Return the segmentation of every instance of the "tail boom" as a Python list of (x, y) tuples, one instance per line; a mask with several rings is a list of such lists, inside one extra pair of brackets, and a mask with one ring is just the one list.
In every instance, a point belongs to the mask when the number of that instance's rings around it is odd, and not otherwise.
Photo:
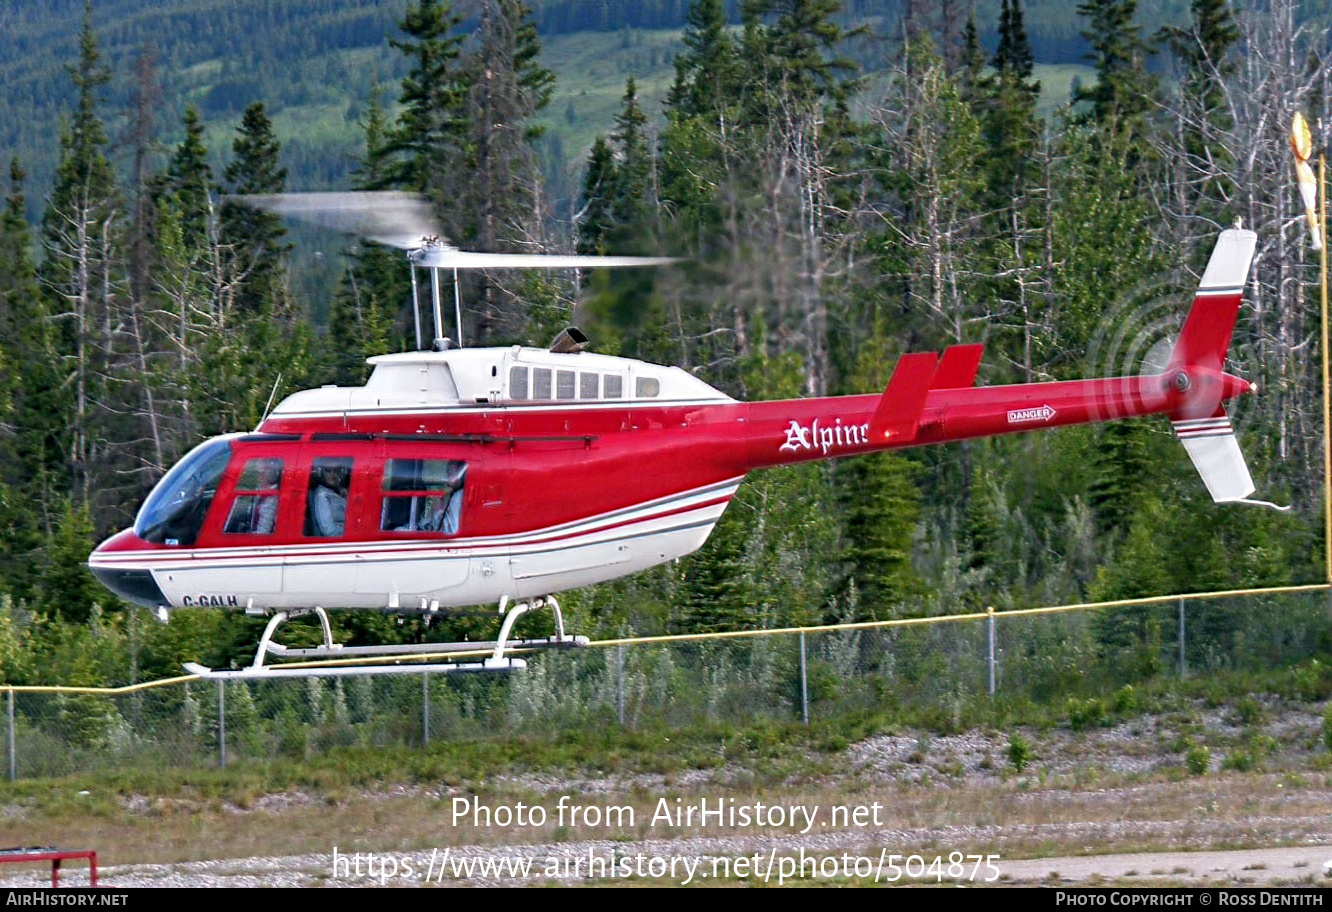
[(902, 355), (883, 394), (749, 404), (746, 420), (747, 469), (883, 450), (1159, 414), (1168, 416), (1216, 501), (1242, 501), (1255, 490), (1222, 405), (1257, 387), (1223, 370), (1256, 245), (1254, 232), (1234, 229), (1221, 232), (1165, 371), (1153, 375), (974, 388), (981, 353), (979, 345), (953, 346), (940, 356), (930, 352)]
[[(1218, 372), (1194, 371), (1189, 389), (1177, 390), (1171, 373), (1129, 378), (1109, 378), (962, 389), (929, 389), (918, 408), (912, 401), (887, 399), (894, 385), (882, 396), (867, 395), (751, 403), (745, 405), (748, 460), (744, 470), (876, 451), (942, 443), (1150, 415), (1188, 412), (1191, 398), (1205, 391), (1210, 402), (1232, 398), (1253, 389), (1244, 379)], [(918, 389), (919, 378), (912, 380), (911, 387)]]

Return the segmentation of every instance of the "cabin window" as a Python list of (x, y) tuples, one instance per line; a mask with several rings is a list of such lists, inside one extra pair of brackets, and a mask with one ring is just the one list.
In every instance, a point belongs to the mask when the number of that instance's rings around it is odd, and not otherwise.
[(381, 513), (381, 530), (396, 532), (433, 532), (451, 536), (458, 531), (467, 463), (463, 461), (419, 459), (415, 460), (393, 459), (387, 462), (383, 483), (383, 503)]
[(304, 535), (315, 537), (342, 537), (345, 533), (346, 512), (353, 461), (351, 457), (320, 457), (312, 460)]
[(623, 394), (622, 389), (623, 378), (618, 375), (606, 375), (604, 379), (604, 393), (603, 398), (608, 399), (621, 399)]
[(579, 396), (582, 399), (597, 399), (599, 387), (599, 374), (583, 372), (579, 376), (580, 389)]
[(535, 368), (532, 371), (532, 400), (551, 400), (551, 369)]
[(236, 495), (224, 529), (225, 533), (267, 535), (275, 532), (278, 513), (279, 497), (283, 468), (282, 460), (275, 457), (247, 459), (236, 487)]
[(193, 450), (171, 469), (150, 495), (137, 516), (134, 528), (137, 536), (148, 542), (177, 546), (192, 546), (196, 540), (223, 474), (231, 458), (231, 445), (228, 439), (215, 439), (206, 442)]
[(528, 368), (516, 366), (511, 368), (509, 377), (510, 399), (515, 400), (526, 400), (528, 396)]
[(575, 382), (576, 376), (574, 371), (567, 371), (561, 370), (556, 372), (557, 386), (557, 398), (561, 400), (571, 400), (575, 398)]
[(654, 377), (638, 377), (636, 380), (636, 396), (639, 398), (654, 398), (658, 396), (660, 391), (660, 384), (658, 379)]

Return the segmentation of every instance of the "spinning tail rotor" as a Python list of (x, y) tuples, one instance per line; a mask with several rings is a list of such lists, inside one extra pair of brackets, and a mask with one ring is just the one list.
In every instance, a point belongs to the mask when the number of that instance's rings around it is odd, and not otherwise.
[(1162, 378), (1184, 397), (1182, 404), (1168, 415), (1174, 428), (1215, 502), (1255, 504), (1283, 511), (1291, 508), (1249, 498), (1256, 489), (1223, 403), (1243, 381), (1226, 374), (1224, 368), (1256, 245), (1256, 233), (1236, 228), (1222, 232), (1202, 278), (1190, 310)]

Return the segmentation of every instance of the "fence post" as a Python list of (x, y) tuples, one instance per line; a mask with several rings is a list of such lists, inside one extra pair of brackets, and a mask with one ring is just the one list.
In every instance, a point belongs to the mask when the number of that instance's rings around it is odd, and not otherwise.
[(218, 679), (218, 731), (220, 768), (225, 768), (227, 764), (226, 729), (225, 714), (225, 680)]
[(615, 697), (618, 723), (622, 729), (625, 724), (624, 664), (624, 646), (616, 646), (615, 651), (616, 683), (616, 693)]
[(995, 613), (993, 607), (987, 607), (988, 649), (988, 692), (991, 697), (996, 696), (996, 640)]
[(809, 726), (809, 709), (807, 677), (806, 633), (802, 630), (800, 634), (800, 671), (801, 685), (802, 717), (805, 725)]
[(8, 728), (8, 773), (10, 782), (17, 780), (16, 752), (15, 694), (11, 687), (8, 691), (7, 706)]
[(430, 738), (429, 682), (429, 672), (423, 672), (422, 679), (422, 711), (423, 733), (423, 746), (428, 745)]
[(1178, 607), (1178, 635), (1179, 647), (1178, 656), (1179, 674), (1181, 678), (1185, 677), (1187, 672), (1186, 659), (1186, 637), (1185, 614), (1185, 599), (1180, 597)]

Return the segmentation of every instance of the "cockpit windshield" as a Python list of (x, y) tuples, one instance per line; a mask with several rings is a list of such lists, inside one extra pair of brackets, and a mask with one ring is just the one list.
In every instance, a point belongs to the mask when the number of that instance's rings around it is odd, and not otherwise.
[(137, 516), (134, 528), (136, 535), (148, 542), (171, 545), (192, 546), (196, 540), (231, 455), (231, 446), (229, 438), (217, 438), (205, 442), (190, 452), (172, 468), (152, 492)]

